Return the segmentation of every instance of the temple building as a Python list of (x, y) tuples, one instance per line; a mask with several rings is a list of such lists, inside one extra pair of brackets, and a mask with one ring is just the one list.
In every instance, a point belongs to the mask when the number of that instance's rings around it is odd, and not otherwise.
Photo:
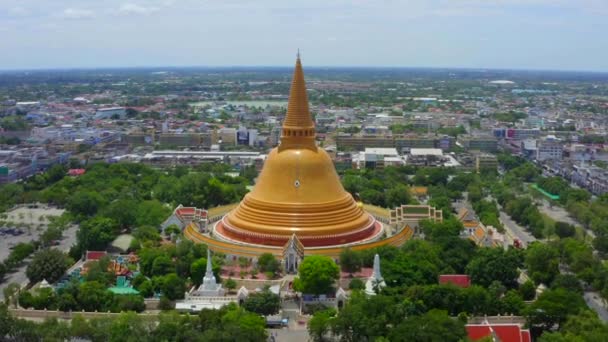
[(343, 248), (348, 247), (357, 250), (372, 248), (387, 244), (399, 246), (412, 236), (413, 230), (406, 226), (386, 228), (390, 218), (389, 212), (379, 208), (372, 214), (366, 210), (366, 206), (358, 202), (343, 187), (334, 165), (327, 152), (316, 144), (315, 126), (310, 113), (302, 65), (298, 54), (290, 91), (287, 113), (282, 125), (280, 145), (270, 152), (252, 190), (247, 194), (239, 204), (218, 209), (210, 207), (207, 228), (194, 223), (187, 225), (184, 231), (186, 237), (196, 242), (207, 244), (211, 250), (229, 255), (255, 258), (263, 253), (271, 253), (281, 259), (287, 272), (294, 272), (304, 255), (317, 254), (337, 256)]

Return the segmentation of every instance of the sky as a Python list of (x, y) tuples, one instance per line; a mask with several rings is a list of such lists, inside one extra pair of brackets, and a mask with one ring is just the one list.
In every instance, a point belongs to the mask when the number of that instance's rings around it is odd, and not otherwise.
[(608, 71), (608, 0), (286, 0), (0, 0), (0, 69), (79, 68), (169, 66), (291, 66), (299, 47), (304, 66), (457, 67), (474, 68), (530, 69)]

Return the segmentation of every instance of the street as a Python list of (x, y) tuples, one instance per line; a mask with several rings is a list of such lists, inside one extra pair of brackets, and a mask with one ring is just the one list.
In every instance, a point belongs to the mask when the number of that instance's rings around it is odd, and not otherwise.
[(536, 241), (536, 238), (529, 233), (521, 226), (512, 220), (509, 215), (502, 211), (502, 208), (498, 205), (500, 215), (499, 216), (500, 220), (508, 231), (510, 232), (512, 236), (520, 240), (525, 246), (530, 243)]
[(589, 307), (593, 309), (604, 322), (608, 322), (608, 311), (605, 306), (603, 302), (599, 293), (595, 292), (585, 292), (584, 297), (585, 301)]

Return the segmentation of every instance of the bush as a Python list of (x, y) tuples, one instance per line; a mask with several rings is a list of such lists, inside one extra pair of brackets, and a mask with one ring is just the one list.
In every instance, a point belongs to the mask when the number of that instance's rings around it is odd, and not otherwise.
[(35, 251), (35, 246), (31, 243), (17, 243), (14, 247), (10, 253), (5, 263), (6, 263), (7, 268), (11, 269), (11, 268), (15, 267), (19, 264), (31, 254)]
[(127, 295), (115, 295), (110, 310), (113, 312), (130, 311), (141, 312), (145, 310), (145, 306), (144, 299), (141, 295), (133, 294)]
[(575, 236), (576, 230), (574, 226), (564, 222), (556, 222), (555, 225), (555, 233), (561, 238), (566, 238)]
[(352, 290), (363, 290), (365, 287), (365, 285), (363, 281), (359, 278), (355, 278), (351, 280), (349, 284), (349, 289)]
[(237, 285), (236, 281), (231, 278), (227, 278), (229, 279), (225, 280), (224, 284), (227, 290), (231, 291), (235, 289), (236, 289)]
[(159, 301), (159, 309), (162, 310), (170, 310), (174, 309), (173, 303), (172, 303), (170, 299), (169, 299), (165, 296), (161, 296), (160, 300)]
[(281, 303), (279, 295), (273, 293), (267, 288), (260, 292), (251, 294), (248, 298), (244, 301), (243, 306), (246, 310), (265, 316), (272, 315), (278, 312), (280, 308)]
[(529, 301), (534, 299), (536, 295), (536, 289), (534, 284), (532, 281), (528, 281), (523, 284), (520, 285), (519, 290), (519, 291), (521, 295), (524, 300)]
[(258, 259), (258, 266), (261, 271), (266, 273), (270, 272), (272, 273), (276, 273), (280, 271), (280, 262), (270, 253), (263, 253)]

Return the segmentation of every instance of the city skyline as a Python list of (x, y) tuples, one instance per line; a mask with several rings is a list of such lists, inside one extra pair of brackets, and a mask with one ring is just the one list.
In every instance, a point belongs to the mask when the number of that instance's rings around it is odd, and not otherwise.
[(308, 67), (405, 67), (595, 71), (608, 71), (608, 46), (602, 43), (602, 34), (608, 26), (602, 19), (608, 12), (608, 4), (597, 0), (571, 1), (562, 0), (422, 1), (347, 2), (343, 1), (292, 3), (286, 4), (271, 0), (253, 3), (230, 1), (218, 3), (183, 0), (121, 1), (115, 0), (93, 3), (64, 0), (49, 3), (33, 0), (8, 0), (0, 4), (0, 29), (7, 53), (0, 56), (0, 70), (24, 69), (217, 66), (288, 66), (299, 47)]

